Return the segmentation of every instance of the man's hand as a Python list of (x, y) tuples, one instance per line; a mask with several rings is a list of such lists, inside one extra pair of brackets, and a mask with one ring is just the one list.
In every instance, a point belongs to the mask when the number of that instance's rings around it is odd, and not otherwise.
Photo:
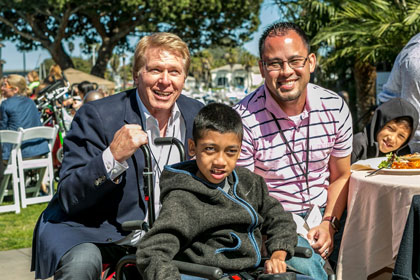
[(287, 254), (288, 253), (282, 250), (280, 250), (274, 252), (269, 260), (266, 261), (264, 265), (264, 273), (270, 274), (281, 273), (286, 272), (286, 265), (285, 261)]
[(131, 157), (137, 150), (141, 146), (148, 143), (147, 133), (143, 131), (141, 126), (136, 124), (128, 124), (125, 125), (115, 133), (114, 137), (110, 145), (110, 150), (115, 160), (121, 163)]
[(333, 243), (334, 229), (330, 226), (330, 222), (324, 220), (320, 225), (313, 228), (307, 233), (308, 240), (312, 240), (311, 245), (315, 252), (319, 254), (323, 259), (327, 259), (328, 256), (332, 253), (333, 247)]

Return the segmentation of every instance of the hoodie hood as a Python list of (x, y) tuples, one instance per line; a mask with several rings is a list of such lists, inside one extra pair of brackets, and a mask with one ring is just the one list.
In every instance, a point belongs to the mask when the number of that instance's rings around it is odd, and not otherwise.
[(376, 109), (371, 122), (366, 129), (369, 134), (368, 134), (370, 146), (368, 150), (372, 151), (376, 151), (377, 155), (368, 155), (368, 157), (377, 157), (380, 152), (378, 146), (377, 139), (377, 135), (381, 129), (385, 126), (385, 124), (394, 119), (402, 117), (407, 117), (411, 119), (413, 126), (411, 130), (411, 134), (407, 140), (396, 152), (406, 147), (414, 135), (419, 122), (419, 114), (415, 107), (412, 104), (405, 100), (400, 98), (395, 98), (383, 104)]
[[(191, 160), (175, 164), (165, 166), (164, 171), (161, 176), (160, 180), (161, 184), (161, 201), (163, 201), (164, 197), (172, 190), (178, 189), (188, 191), (195, 194), (199, 195), (203, 195), (212, 196), (218, 192), (214, 191), (219, 187), (223, 188), (226, 179), (229, 181), (229, 185), (233, 186), (233, 184), (236, 180), (236, 174), (235, 169), (222, 183), (217, 185), (209, 182), (197, 176), (196, 176), (198, 169), (197, 165), (195, 160)], [(187, 182), (191, 177), (207, 186), (209, 188), (198, 188), (193, 185), (180, 183), (183, 182)]]

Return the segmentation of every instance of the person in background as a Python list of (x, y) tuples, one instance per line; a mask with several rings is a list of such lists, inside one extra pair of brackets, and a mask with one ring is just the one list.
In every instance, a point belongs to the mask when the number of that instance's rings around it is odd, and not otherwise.
[[(187, 146), (187, 139), (191, 138), (193, 119), (203, 104), (181, 94), (187, 76), (190, 63), (190, 54), (187, 45), (176, 35), (169, 33), (156, 33), (151, 35), (142, 37), (135, 50), (132, 74), (135, 88), (83, 105), (74, 117), (71, 128), (64, 140), (64, 155), (57, 192), (40, 218), (34, 231), (32, 262), (31, 270), (36, 270), (35, 277), (43, 279), (54, 275), (54, 279), (99, 279), (102, 271), (102, 263), (114, 264), (122, 257), (132, 252), (140, 237), (140, 232), (132, 233), (121, 230), (121, 224), (126, 221), (145, 219), (148, 205), (145, 197), (142, 177), (145, 166), (144, 155), (139, 147), (148, 144), (153, 154), (153, 165), (155, 193), (159, 196), (159, 176), (164, 165), (178, 162), (181, 158), (177, 151), (168, 146), (156, 146), (153, 140), (158, 137), (175, 137)], [(160, 208), (159, 200), (155, 199), (155, 208), (157, 214)]]
[(27, 74), (27, 78), (29, 83), (28, 88), (30, 96), (29, 96), (33, 101), (36, 97), (35, 92), (35, 90), (40, 84), (38, 73), (36, 71), (32, 70)]
[(107, 87), (103, 85), (99, 85), (98, 87), (98, 91), (103, 92), (101, 93), (105, 96), (103, 97), (106, 97), (115, 93), (112, 90), (111, 94), (110, 91)]
[(97, 88), (97, 84), (89, 82), (90, 81), (84, 81), (78, 84), (77, 85), (76, 89), (76, 93), (77, 94), (73, 95), (73, 102), (72, 107), (74, 111), (76, 111), (83, 105), (83, 101), (85, 97), (86, 94), (91, 91), (95, 91)]
[(102, 91), (96, 90), (92, 90), (94, 91), (89, 91), (85, 96), (83, 102), (84, 104), (88, 102), (104, 98), (105, 96)]
[(48, 76), (44, 79), (43, 83), (47, 84), (48, 85), (52, 84), (57, 81), (63, 79), (63, 74), (60, 66), (56, 64), (51, 66), (49, 72)]
[(404, 149), (408, 143), (414, 136), (415, 130), (419, 122), (419, 113), (413, 105), (404, 99), (398, 98), (394, 98), (389, 101), (384, 103), (375, 110), (371, 123), (366, 126), (363, 131), (354, 135), (353, 142), (353, 150), (351, 156), (351, 163), (364, 159), (376, 157), (382, 157), (391, 152), (395, 152), (399, 155), (411, 153), (409, 149)]
[[(409, 40), (409, 41), (400, 52), (395, 60), (393, 67), (387, 82), (384, 84), (383, 89), (378, 95), (378, 103), (380, 104), (390, 100), (391, 98), (400, 97), (413, 104), (417, 111), (420, 112), (420, 33), (418, 33)], [(414, 127), (415, 134), (409, 143), (411, 153), (420, 152), (420, 127)]]
[(336, 93), (309, 82), (311, 73), (316, 69), (316, 55), (310, 52), (309, 39), (301, 28), (294, 23), (277, 22), (267, 28), (260, 39), (259, 44), (260, 55), (259, 68), (265, 83), (238, 103), (235, 108), (241, 116), (244, 124), (244, 138), (238, 166), (243, 166), (265, 178), (270, 194), (281, 202), (285, 210), (303, 217), (310, 213), (318, 212), (317, 226), (313, 226), (305, 237), (299, 236), (298, 246), (313, 248), (316, 253), (309, 259), (292, 258), (287, 263), (318, 280), (327, 279), (327, 275), (323, 268), (324, 260), (329, 257), (335, 247), (339, 248), (334, 237), (340, 229), (340, 219), (347, 204), (348, 181), (350, 174), (350, 156), (352, 148), (352, 118), (346, 102)]
[[(19, 75), (11, 74), (3, 79), (1, 87), (2, 92), (6, 100), (3, 101), (0, 107), (1, 120), (0, 123), (0, 130), (12, 130), (16, 131), (20, 128), (26, 129), (33, 127), (42, 126), (40, 119), (40, 115), (33, 100), (26, 96), (27, 89), (25, 77)], [(22, 142), (21, 146), (23, 158), (28, 158), (41, 156), (49, 152), (48, 144), (45, 139), (33, 139)], [(7, 143), (3, 144), (2, 159), (6, 162), (9, 158), (12, 145)], [(40, 189), (45, 193), (49, 191), (44, 183)]]
[(98, 86), (96, 83), (92, 83), (88, 81), (83, 81), (77, 85), (78, 93), (78, 94), (81, 98), (83, 100), (86, 94), (91, 91), (97, 90)]

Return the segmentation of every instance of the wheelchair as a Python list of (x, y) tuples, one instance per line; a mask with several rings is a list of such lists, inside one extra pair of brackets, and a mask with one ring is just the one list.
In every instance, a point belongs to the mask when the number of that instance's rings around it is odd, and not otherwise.
[[(279, 274), (263, 274), (265, 258), (261, 261), (260, 266), (252, 271), (224, 272), (221, 268), (173, 260), (181, 274), (214, 280), (220, 279), (223, 280), (231, 279), (238, 280), (249, 280), (253, 279), (268, 280), (289, 280), (295, 279), (308, 280), (313, 278), (304, 275), (290, 267), (287, 272)], [(122, 224), (123, 231), (131, 231), (142, 230), (146, 232), (152, 227), (155, 220), (154, 199), (153, 176), (150, 147), (144, 144), (141, 148), (145, 159), (145, 166), (143, 174), (145, 196), (145, 200), (148, 201), (148, 223), (142, 220), (132, 221), (127, 221)], [(109, 271), (103, 274), (102, 280), (128, 280), (124, 275), (124, 270), (129, 267), (137, 269), (136, 264), (136, 258), (135, 254), (130, 254), (120, 259), (115, 267), (108, 268)], [(155, 145), (175, 145), (179, 151), (181, 161), (185, 161), (186, 158), (183, 144), (178, 139), (170, 137), (155, 138)], [(308, 258), (312, 257), (312, 252), (309, 248), (299, 247), (295, 247), (295, 256), (299, 257)], [(135, 279), (141, 279), (140, 273), (137, 271), (138, 275)], [(329, 278), (329, 280), (335, 280), (335, 276)]]

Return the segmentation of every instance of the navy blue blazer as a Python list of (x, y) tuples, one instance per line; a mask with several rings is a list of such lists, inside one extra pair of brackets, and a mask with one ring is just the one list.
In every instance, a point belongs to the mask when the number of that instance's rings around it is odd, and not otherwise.
[[(41, 215), (34, 231), (32, 251), (32, 264), (31, 269), (36, 271), (36, 278), (47, 278), (53, 275), (62, 256), (71, 248), (84, 242), (103, 243), (112, 243), (122, 239), (130, 233), (121, 230), (121, 225), (124, 221), (144, 219), (147, 207), (144, 199), (142, 174), (144, 167), (144, 157), (140, 148), (127, 162), (129, 167), (123, 175), (120, 183), (116, 184), (108, 178), (102, 157), (102, 152), (110, 145), (117, 130), (126, 124), (141, 124), (145, 118), (143, 112), (140, 112), (136, 98), (136, 90), (132, 89), (112, 96), (83, 105), (74, 118), (71, 129), (64, 140), (64, 156), (57, 193), (53, 197), (45, 211)], [(180, 95), (177, 104), (186, 123), (186, 136), (185, 147), (187, 147), (187, 139), (192, 137), (193, 119), (203, 104), (193, 99)], [(143, 199), (139, 202), (139, 191)]]
[[(42, 126), (39, 113), (34, 102), (29, 98), (25, 96), (15, 95), (16, 96), (10, 97), (3, 101), (0, 107), (1, 114), (0, 129), (3, 130), (12, 130), (16, 131), (21, 127), (25, 129), (40, 126)], [(49, 152), (48, 144), (45, 139), (33, 139), (22, 142), (21, 147), (23, 158), (27, 158), (45, 154)], [(13, 144), (6, 143), (1, 146), (3, 146), (2, 159), (8, 161)]]

